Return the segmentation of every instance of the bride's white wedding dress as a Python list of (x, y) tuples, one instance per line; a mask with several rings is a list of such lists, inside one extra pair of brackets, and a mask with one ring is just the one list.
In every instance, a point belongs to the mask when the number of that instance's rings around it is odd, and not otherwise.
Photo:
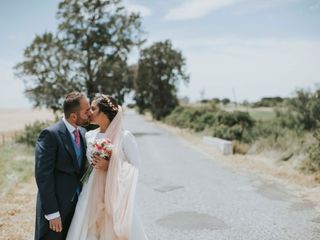
[[(87, 149), (87, 157), (90, 162), (93, 149), (92, 145), (98, 139), (109, 137), (119, 150), (112, 154), (109, 166), (108, 172), (101, 170), (94, 169), (89, 177), (88, 182), (83, 185), (83, 189), (79, 197), (74, 216), (67, 235), (67, 240), (148, 240), (145, 233), (134, 203), (136, 186), (138, 177), (138, 171), (140, 160), (139, 152), (137, 146), (134, 136), (128, 131), (117, 126), (108, 126), (113, 128), (119, 133), (113, 132), (99, 133), (98, 129), (86, 133)], [(117, 125), (117, 119), (112, 121), (110, 125)]]

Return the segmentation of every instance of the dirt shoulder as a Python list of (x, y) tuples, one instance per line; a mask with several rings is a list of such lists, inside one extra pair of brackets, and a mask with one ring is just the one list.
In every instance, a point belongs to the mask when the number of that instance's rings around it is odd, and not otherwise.
[(33, 179), (32, 181), (19, 183), (14, 186), (9, 193), (7, 193), (0, 198), (0, 239), (20, 240), (33, 239), (34, 234), (35, 212), (35, 207), (36, 185)]

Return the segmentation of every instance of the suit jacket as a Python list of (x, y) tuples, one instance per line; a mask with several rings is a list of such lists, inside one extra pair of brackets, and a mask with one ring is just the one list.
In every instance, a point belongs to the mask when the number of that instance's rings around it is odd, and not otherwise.
[(47, 128), (41, 132), (37, 141), (35, 151), (35, 175), (38, 191), (36, 213), (36, 224), (35, 239), (39, 239), (49, 231), (50, 231), (48, 223), (44, 216), (59, 211), (62, 221), (64, 231), (67, 231), (69, 226), (65, 221), (73, 215), (75, 203), (74, 202), (76, 192), (81, 186), (80, 180), (85, 171), (87, 166), (86, 153), (85, 129), (80, 128), (80, 134), (82, 157), (80, 166), (74, 149), (73, 140), (63, 121), (62, 120), (57, 123)]

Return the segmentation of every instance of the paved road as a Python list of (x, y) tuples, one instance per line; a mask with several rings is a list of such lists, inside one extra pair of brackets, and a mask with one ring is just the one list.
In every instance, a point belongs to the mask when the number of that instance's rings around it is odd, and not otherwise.
[(133, 132), (137, 139), (142, 157), (139, 185), (136, 199), (141, 217), (150, 240), (259, 240), (313, 240), (320, 239), (320, 213), (315, 211), (315, 203), (296, 198), (285, 186), (269, 182), (251, 174), (240, 172), (224, 167), (193, 150), (172, 134), (158, 127), (132, 112), (127, 112), (125, 119), (127, 128)]

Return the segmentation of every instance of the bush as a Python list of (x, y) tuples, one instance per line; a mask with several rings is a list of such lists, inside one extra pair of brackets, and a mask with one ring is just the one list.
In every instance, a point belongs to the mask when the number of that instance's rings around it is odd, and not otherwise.
[(210, 132), (213, 136), (229, 140), (237, 140), (242, 141), (244, 133), (254, 125), (254, 121), (247, 112), (242, 112), (238, 111), (232, 112), (226, 112), (218, 109), (215, 104), (210, 103), (210, 104), (199, 106), (201, 107), (177, 107), (167, 118), (166, 116), (165, 122), (169, 124), (177, 127), (190, 129), (198, 132), (206, 130)]
[(213, 104), (209, 104), (202, 106), (198, 107), (182, 106), (176, 107), (170, 115), (166, 117), (164, 121), (169, 124), (175, 126), (182, 128), (186, 128), (191, 129), (197, 131), (201, 131), (205, 129), (208, 125), (210, 121), (209, 118), (213, 118), (212, 116), (208, 117), (208, 116), (213, 114), (213, 112), (218, 111), (217, 107)]
[(318, 129), (313, 135), (317, 141), (318, 142), (308, 147), (307, 151), (308, 155), (308, 158), (304, 164), (303, 168), (306, 170), (313, 172), (320, 171), (320, 130)]
[(247, 144), (241, 143), (238, 141), (233, 141), (233, 153), (235, 154), (239, 154), (243, 155), (247, 154), (247, 153), (249, 150), (250, 146)]
[(250, 152), (259, 153), (267, 151), (273, 151), (281, 153), (281, 158), (285, 158), (287, 156), (292, 154), (292, 153), (296, 156), (300, 155), (305, 153), (307, 146), (311, 144), (310, 137), (309, 133), (304, 132), (302, 133), (298, 133), (294, 130), (287, 129), (283, 128), (278, 125), (274, 124), (271, 122), (267, 122), (262, 124), (257, 124), (253, 130), (254, 134), (252, 134), (254, 141), (250, 150)]
[(49, 121), (37, 121), (33, 123), (26, 125), (23, 131), (19, 137), (18, 136), (17, 142), (26, 144), (30, 146), (35, 146), (36, 142), (41, 131), (45, 128), (51, 124), (51, 122)]
[(197, 132), (203, 131), (204, 130), (215, 124), (217, 120), (216, 118), (216, 114), (213, 112), (205, 112), (205, 113), (194, 119), (196, 120), (190, 125), (192, 127), (190, 128), (194, 130)]
[(304, 127), (300, 120), (298, 116), (298, 113), (293, 111), (283, 110), (279, 109), (275, 109), (276, 119), (276, 123), (282, 127), (299, 131), (303, 129)]
[(180, 107), (182, 106), (175, 108), (171, 114), (165, 118), (165, 122), (171, 125), (183, 128), (190, 128), (190, 123), (193, 118), (195, 112), (193, 108), (189, 107)]
[(319, 123), (320, 117), (320, 89), (314, 92), (302, 90), (298, 90), (293, 98), (287, 99), (283, 103), (282, 108), (275, 109), (276, 119), (278, 123), (281, 127), (294, 130), (298, 132), (301, 132), (305, 130), (312, 130), (317, 128)]
[(232, 126), (221, 125), (217, 125), (213, 127), (212, 128), (212, 136), (228, 140), (239, 140), (239, 142), (242, 138), (243, 129), (241, 125), (237, 124)]

